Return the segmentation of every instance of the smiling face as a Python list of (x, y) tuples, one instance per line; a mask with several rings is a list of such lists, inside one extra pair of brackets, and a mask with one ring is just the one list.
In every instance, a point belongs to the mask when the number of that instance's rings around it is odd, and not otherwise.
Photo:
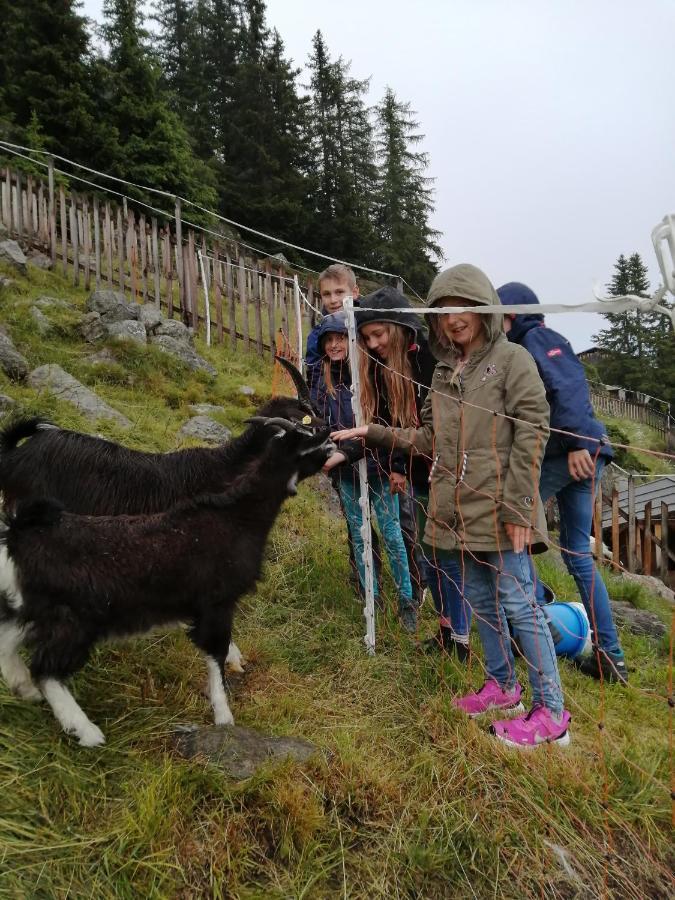
[(343, 302), (345, 298), (350, 296), (354, 298), (358, 297), (359, 291), (357, 286), (350, 287), (348, 280), (339, 278), (327, 277), (320, 280), (320, 292), (321, 302), (326, 314), (331, 314), (343, 309)]
[(361, 326), (359, 330), (361, 336), (370, 353), (378, 357), (383, 360), (387, 359), (390, 351), (391, 325), (385, 322), (373, 322)]
[[(459, 350), (464, 358), (485, 344), (486, 340), (483, 318), (480, 314), (471, 312), (454, 313), (449, 312), (438, 316), (438, 328), (441, 334)], [(477, 305), (472, 301), (460, 298), (444, 298), (436, 305), (450, 309)]]
[(341, 361), (346, 359), (348, 354), (348, 337), (346, 334), (334, 332), (328, 332), (323, 342), (323, 346), (324, 354), (333, 362)]

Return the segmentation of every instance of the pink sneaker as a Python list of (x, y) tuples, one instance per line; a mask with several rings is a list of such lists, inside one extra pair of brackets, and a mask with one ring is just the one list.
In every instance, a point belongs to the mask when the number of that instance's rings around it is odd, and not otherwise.
[(503, 690), (494, 679), (489, 679), (483, 685), (479, 691), (452, 700), (454, 707), (464, 712), (473, 718), (484, 713), (489, 710), (494, 709), (502, 710), (508, 714), (516, 714), (524, 711), (524, 707), (520, 701), (522, 690), (521, 685), (517, 682), (511, 690)]
[(521, 749), (530, 749), (542, 743), (554, 743), (566, 747), (570, 742), (568, 727), (571, 720), (571, 714), (564, 709), (559, 723), (548, 708), (541, 706), (535, 706), (527, 715), (511, 720), (502, 720), (493, 722), (490, 730), (499, 739), (509, 745)]

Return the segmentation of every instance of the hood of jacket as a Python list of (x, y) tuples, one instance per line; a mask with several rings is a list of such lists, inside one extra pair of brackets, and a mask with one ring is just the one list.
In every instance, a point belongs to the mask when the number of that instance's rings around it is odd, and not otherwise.
[[(498, 288), (497, 292), (500, 302), (504, 305), (529, 304), (535, 306), (539, 304), (539, 300), (536, 294), (527, 285), (517, 282), (510, 282)], [(520, 314), (513, 317), (511, 328), (507, 334), (508, 340), (514, 343), (520, 343), (524, 335), (533, 328), (541, 326), (544, 321), (544, 316), (533, 309), (533, 313)]]
[(355, 315), (357, 328), (376, 322), (385, 322), (405, 326), (411, 333), (411, 342), (416, 342), (425, 337), (425, 329), (421, 316), (392, 312), (398, 308), (413, 308), (406, 296), (391, 286), (385, 286), (372, 293), (360, 298), (361, 309), (356, 310)]
[[(435, 278), (429, 290), (426, 303), (427, 307), (434, 307), (440, 304), (443, 299), (454, 298), (469, 300), (479, 305), (498, 305), (500, 301), (498, 295), (488, 277), (478, 268), (470, 264), (459, 264), (439, 273)], [(454, 364), (459, 354), (451, 342), (441, 335), (438, 329), (438, 315), (426, 315), (429, 332), (429, 345), (436, 358), (450, 365)], [(492, 345), (503, 332), (503, 315), (498, 313), (481, 316), (485, 321), (488, 345)]]
[(322, 343), (325, 336), (329, 333), (348, 334), (346, 315), (345, 311), (338, 311), (324, 317), (317, 330), (317, 342), (319, 350), (323, 353)]

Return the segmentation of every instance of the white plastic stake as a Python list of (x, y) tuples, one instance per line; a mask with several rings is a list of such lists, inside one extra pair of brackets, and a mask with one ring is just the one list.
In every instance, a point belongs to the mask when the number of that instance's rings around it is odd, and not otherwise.
[(205, 321), (206, 331), (205, 338), (207, 347), (211, 345), (211, 329), (209, 291), (209, 286), (205, 272), (204, 264), (202, 254), (200, 250), (197, 250), (200, 267), (204, 292), (205, 310)]
[[(359, 504), (362, 512), (362, 521), (361, 532), (363, 540), (363, 560), (365, 572), (365, 598), (364, 615), (366, 622), (366, 633), (364, 637), (367, 653), (373, 656), (375, 652), (375, 614), (374, 591), (374, 572), (371, 533), (371, 515), (367, 475), (367, 462), (364, 456), (358, 463), (360, 490)], [(347, 321), (349, 344), (349, 357), (352, 385), (352, 405), (356, 426), (364, 425), (360, 400), (361, 396), (358, 359), (359, 353), (357, 342), (353, 299), (349, 297), (342, 302)]]
[(302, 329), (301, 302), (299, 283), (297, 273), (294, 276), (294, 297), (296, 321), (296, 325), (298, 348), (298, 368), (304, 375), (304, 368), (303, 337)]

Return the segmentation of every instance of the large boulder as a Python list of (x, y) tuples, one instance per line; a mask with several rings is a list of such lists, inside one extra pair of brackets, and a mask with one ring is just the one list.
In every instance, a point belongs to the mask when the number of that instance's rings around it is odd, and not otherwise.
[(92, 293), (87, 301), (86, 307), (89, 312), (98, 312), (102, 321), (106, 325), (127, 320), (138, 320), (139, 305), (134, 303), (128, 303), (124, 295), (120, 292), (109, 290), (99, 290)]
[(50, 257), (37, 250), (30, 250), (28, 256), (28, 263), (30, 265), (43, 270), (48, 270), (52, 268), (52, 262)]
[(27, 259), (21, 248), (17, 242), (13, 240), (4, 240), (0, 242), (0, 261), (5, 262), (10, 264), (22, 274), (26, 274), (27, 268)]
[(0, 367), (11, 380), (21, 381), (25, 379), (29, 370), (29, 365), (26, 359), (15, 347), (10, 337), (0, 328)]
[(35, 323), (38, 333), (43, 336), (49, 333), (52, 328), (52, 324), (39, 307), (33, 305), (30, 310), (31, 316)]
[(48, 364), (39, 367), (31, 372), (28, 378), (29, 385), (38, 391), (47, 390), (59, 398), (72, 404), (89, 419), (93, 421), (100, 418), (109, 419), (126, 428), (131, 426), (131, 422), (124, 416), (106, 403), (59, 366), (55, 364)]
[[(150, 336), (150, 342), (162, 351), (175, 357), (193, 370), (202, 370), (214, 377), (217, 375), (217, 370), (207, 361), (198, 355), (190, 343), (186, 343), (182, 340), (176, 339), (168, 335), (156, 333)], [(162, 327), (168, 323), (163, 323)]]
[(220, 444), (227, 442), (231, 439), (232, 433), (229, 429), (217, 422), (207, 416), (201, 415), (197, 415), (187, 421), (179, 431), (182, 436), (193, 438), (207, 443)]
[(42, 309), (55, 308), (72, 308), (72, 304), (70, 304), (66, 301), (62, 299), (53, 297), (46, 295), (42, 295), (36, 299), (34, 305)]
[(163, 322), (163, 318), (159, 309), (153, 304), (146, 304), (141, 306), (139, 312), (139, 320), (144, 326), (148, 333), (154, 332)]
[(173, 319), (163, 320), (159, 326), (155, 331), (155, 334), (170, 337), (175, 340), (192, 346), (193, 340), (188, 328), (181, 321)]
[(92, 311), (85, 314), (82, 319), (80, 325), (80, 331), (85, 341), (89, 343), (95, 343), (105, 337), (107, 333), (107, 329), (102, 320), (99, 312)]
[(145, 326), (140, 322), (136, 320), (124, 320), (106, 325), (107, 334), (121, 340), (130, 340), (145, 345), (147, 341)]

